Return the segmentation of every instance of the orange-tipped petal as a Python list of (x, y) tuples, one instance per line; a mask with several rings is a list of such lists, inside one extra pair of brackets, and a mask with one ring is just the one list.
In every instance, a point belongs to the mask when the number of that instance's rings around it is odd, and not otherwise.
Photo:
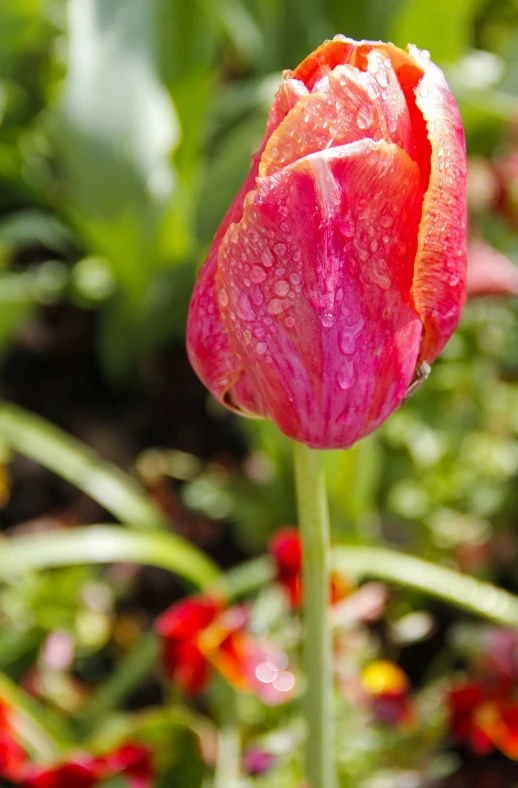
[(413, 146), (412, 128), (407, 103), (396, 74), (389, 59), (372, 49), (365, 57), (366, 70), (362, 71), (349, 64), (337, 66), (329, 73), (319, 91), (303, 96), (271, 135), (261, 159), (259, 175), (264, 176), (270, 175), (306, 155), (332, 147), (336, 147), (365, 138), (394, 142), (410, 154)]
[(439, 354), (458, 324), (466, 297), (467, 242), (466, 237), (467, 213), (467, 168), (464, 135), (459, 111), (442, 73), (430, 60), (427, 54), (410, 45), (409, 53), (422, 69), (424, 74), (416, 90), (416, 103), (426, 121), (431, 148), (431, 165), (430, 178), (423, 206), (423, 216), (420, 228), (413, 289), (414, 300), (424, 326), (423, 346), (419, 358), (430, 363)]

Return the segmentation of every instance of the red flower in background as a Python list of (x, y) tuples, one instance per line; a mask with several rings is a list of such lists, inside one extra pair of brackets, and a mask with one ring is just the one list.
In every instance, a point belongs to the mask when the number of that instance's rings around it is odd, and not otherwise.
[(137, 743), (128, 743), (108, 755), (98, 758), (87, 756), (76, 758), (67, 762), (48, 767), (33, 765), (27, 765), (25, 777), (17, 782), (27, 788), (94, 788), (99, 785), (105, 780), (117, 776), (124, 777), (126, 788), (151, 788), (154, 774), (152, 763), (152, 754), (150, 749)]
[(96, 771), (94, 759), (86, 758), (83, 760), (76, 760), (48, 768), (34, 766), (30, 770), (29, 776), (20, 783), (27, 788), (72, 788), (92, 788), (98, 784), (99, 778)]
[(199, 634), (212, 623), (221, 608), (219, 603), (208, 597), (191, 597), (174, 605), (159, 617), (154, 627), (162, 639), (162, 662), (167, 676), (185, 692), (195, 696), (205, 688), (209, 672), (209, 664), (199, 645)]
[(468, 746), (475, 754), (484, 755), (498, 749), (511, 758), (518, 759), (518, 701), (512, 697), (513, 682), (503, 679), (487, 682), (468, 680), (453, 685), (449, 691), (447, 698), (450, 714), (450, 727), (452, 738), (459, 744)]
[(152, 761), (152, 753), (149, 748), (140, 744), (129, 742), (103, 758), (97, 760), (96, 767), (97, 774), (104, 778), (122, 774), (126, 779), (128, 788), (152, 788), (154, 771)]
[[(278, 529), (269, 542), (268, 550), (275, 563), (276, 569), (276, 579), (286, 591), (291, 606), (296, 609), (301, 608), (303, 601), (302, 564), (302, 544), (298, 529), (290, 527)], [(352, 589), (348, 581), (336, 572), (332, 572), (331, 577), (330, 600), (331, 604), (335, 604), (348, 596)]]
[(26, 759), (25, 753), (16, 740), (13, 732), (10, 709), (4, 704), (0, 702), (0, 776), (9, 780), (15, 782), (20, 778), (24, 771)]
[(236, 689), (257, 694), (266, 704), (275, 705), (289, 700), (295, 682), (293, 675), (287, 670), (288, 658), (255, 639), (246, 629), (249, 617), (248, 607), (241, 605), (225, 609), (223, 604), (207, 597), (191, 597), (172, 606), (156, 622), (156, 630), (162, 639), (162, 658), (165, 674), (188, 694), (196, 695), (206, 688), (212, 669), (216, 668)]
[(318, 448), (347, 448), (381, 424), (398, 407), (415, 375), (421, 375), (442, 349), (456, 327), (465, 298), (466, 238), (466, 165), (464, 137), (459, 112), (441, 71), (430, 60), (428, 54), (411, 45), (406, 52), (382, 42), (356, 42), (340, 36), (323, 44), (292, 72), (286, 72), (270, 111), (265, 137), (247, 178), (219, 228), (192, 295), (186, 342), (191, 363), (202, 381), (222, 404), (243, 414), (271, 419), (287, 436)]

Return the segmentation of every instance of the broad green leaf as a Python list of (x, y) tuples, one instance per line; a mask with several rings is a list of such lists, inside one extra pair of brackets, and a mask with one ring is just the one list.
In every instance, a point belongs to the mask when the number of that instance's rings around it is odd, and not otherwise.
[(518, 626), (518, 597), (488, 583), (421, 559), (392, 550), (372, 547), (340, 546), (334, 550), (334, 564), (337, 569), (361, 577), (372, 577), (410, 587), (442, 601), (493, 621), (501, 625), (514, 627)]
[(51, 250), (64, 253), (69, 252), (73, 246), (73, 237), (67, 228), (52, 214), (36, 210), (27, 210), (13, 213), (3, 216), (0, 220), (0, 243), (9, 245), (18, 248), (36, 244), (44, 246)]
[(146, 533), (114, 526), (95, 525), (75, 528), (69, 531), (58, 530), (42, 534), (20, 535), (6, 540), (0, 552), (0, 575), (5, 578), (27, 570), (94, 563), (130, 562), (164, 568), (184, 578), (199, 587), (203, 587), (216, 580), (218, 572), (213, 562), (196, 548), (176, 535), (160, 532)]
[(69, 35), (68, 70), (57, 133), (73, 198), (73, 216), (90, 250), (110, 261), (117, 279), (134, 303), (138, 302), (152, 277), (162, 253), (158, 243), (174, 188), (174, 176), (169, 157), (179, 141), (180, 132), (173, 105), (156, 72), (155, 40), (156, 0), (137, 0), (130, 4), (121, 0), (70, 0), (68, 7)]
[(0, 439), (14, 450), (34, 460), (76, 486), (99, 503), (108, 511), (123, 522), (132, 523), (139, 527), (155, 528), (166, 527), (167, 523), (163, 515), (134, 480), (114, 465), (103, 460), (91, 449), (56, 426), (36, 415), (14, 405), (2, 403), (0, 407)]

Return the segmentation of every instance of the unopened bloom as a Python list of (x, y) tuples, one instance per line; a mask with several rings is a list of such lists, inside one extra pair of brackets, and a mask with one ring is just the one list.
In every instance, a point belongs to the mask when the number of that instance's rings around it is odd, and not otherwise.
[(219, 228), (193, 294), (188, 321), (187, 344), (190, 361), (201, 380), (221, 403), (245, 415), (272, 419), (287, 436), (317, 448), (346, 448), (375, 429), (398, 407), (414, 377), (423, 375), (456, 328), (465, 299), (466, 236), (466, 165), (464, 137), (459, 112), (441, 71), (431, 62), (428, 54), (410, 45), (406, 52), (384, 42), (356, 42), (340, 36), (323, 44), (292, 72), (286, 72), (270, 111), (266, 133), (247, 178)]

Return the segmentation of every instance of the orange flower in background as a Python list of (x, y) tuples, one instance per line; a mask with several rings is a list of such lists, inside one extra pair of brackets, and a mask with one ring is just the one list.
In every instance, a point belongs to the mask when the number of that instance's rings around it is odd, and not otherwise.
[(189, 358), (200, 379), (222, 404), (244, 415), (271, 419), (285, 435), (315, 448), (346, 448), (378, 427), (400, 405), (414, 377), (421, 378), (456, 329), (465, 299), (466, 257), (466, 155), (460, 114), (442, 73), (430, 60), (429, 54), (411, 45), (405, 51), (384, 42), (354, 41), (338, 35), (307, 57), (294, 71), (286, 71), (269, 114), (265, 137), (242, 187), (223, 220), (194, 289), (188, 318), (187, 343)]
[(162, 660), (165, 673), (175, 683), (188, 694), (197, 695), (206, 688), (213, 668), (217, 669), (235, 689), (256, 694), (267, 705), (276, 705), (287, 701), (291, 696), (295, 686), (295, 677), (288, 669), (288, 656), (254, 637), (246, 629), (249, 618), (249, 609), (244, 605), (238, 605), (225, 609), (223, 603), (207, 597), (191, 597), (172, 606), (157, 620), (155, 627), (162, 640)]
[[(295, 609), (301, 608), (303, 603), (302, 560), (302, 544), (298, 529), (291, 527), (285, 527), (276, 531), (270, 540), (268, 550), (274, 561), (276, 569), (276, 579), (286, 592), (291, 606)], [(352, 592), (352, 585), (341, 575), (333, 571), (331, 575), (330, 602), (334, 604), (346, 598)]]

